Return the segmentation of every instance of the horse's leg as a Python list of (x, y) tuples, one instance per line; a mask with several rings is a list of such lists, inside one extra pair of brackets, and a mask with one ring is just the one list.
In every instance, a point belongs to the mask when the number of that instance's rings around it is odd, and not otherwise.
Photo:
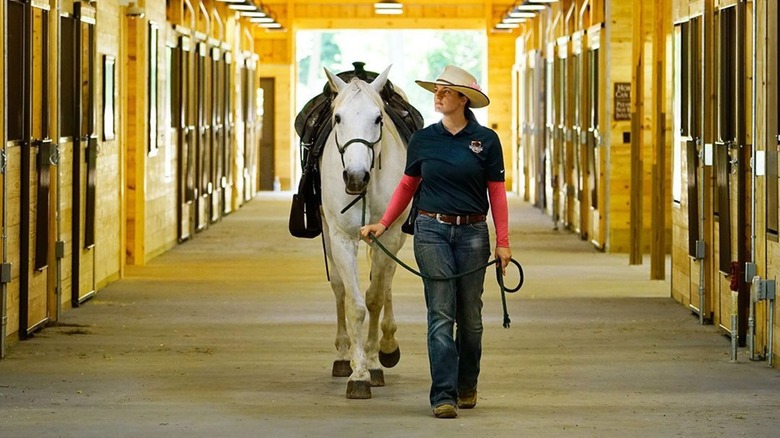
[(371, 279), (370, 284), (366, 292), (366, 304), (369, 315), (369, 326), (367, 339), (365, 348), (371, 380), (371, 386), (384, 386), (384, 376), (378, 359), (379, 345), (379, 338), (378, 334), (379, 324), (379, 318), (384, 304), (385, 288), (382, 279), (382, 267), (377, 266), (377, 259), (372, 257), (377, 250), (372, 250)]
[(350, 343), (349, 337), (347, 333), (345, 310), (345, 290), (344, 285), (336, 270), (332, 270), (330, 283), (336, 299), (337, 333), (335, 340), (335, 347), (337, 351), (337, 357), (333, 364), (332, 372), (332, 376), (337, 377), (348, 377), (353, 373), (350, 364), (350, 357), (349, 353)]
[(360, 399), (371, 398), (370, 383), (370, 374), (368, 370), (362, 337), (363, 337), (362, 328), (366, 312), (366, 304), (359, 290), (359, 284), (357, 272), (357, 250), (358, 244), (357, 240), (344, 235), (337, 230), (331, 230), (331, 253), (336, 268), (343, 283), (344, 295), (344, 308), (346, 331), (349, 336), (351, 365), (352, 373), (349, 378), (347, 390), (347, 398), (355, 398)]
[[(335, 341), (335, 347), (337, 352), (337, 356), (333, 363), (332, 372), (332, 376), (337, 377), (347, 377), (352, 374), (352, 370), (350, 366), (349, 350), (350, 344), (346, 328), (344, 304), (345, 290), (343, 282), (337, 269), (331, 269), (329, 273), (330, 284), (335, 297), (336, 307), (337, 331)], [(327, 221), (323, 220), (323, 239), (326, 253), (330, 266), (335, 266), (330, 249), (330, 232)]]
[[(373, 253), (372, 276), (372, 287), (374, 283), (382, 293), (377, 295), (384, 301), (378, 307), (384, 308), (381, 325), (382, 337), (379, 342), (378, 355), (378, 360), (384, 367), (392, 368), (400, 361), (400, 349), (395, 335), (397, 327), (394, 317), (392, 298), (392, 283), (397, 265), (391, 261), (389, 257), (380, 250), (376, 248)], [(386, 241), (385, 246), (395, 255), (403, 244), (404, 236), (397, 236)]]

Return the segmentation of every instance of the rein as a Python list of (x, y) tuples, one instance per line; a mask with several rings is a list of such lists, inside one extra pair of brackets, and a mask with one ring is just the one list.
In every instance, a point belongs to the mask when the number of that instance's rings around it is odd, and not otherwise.
[(522, 266), (514, 258), (510, 259), (510, 263), (514, 264), (517, 268), (519, 273), (519, 280), (517, 286), (513, 288), (507, 288), (504, 284), (501, 266), (500, 259), (496, 258), (490, 261), (485, 264), (471, 270), (450, 276), (440, 277), (436, 277), (425, 275), (409, 266), (395, 256), (371, 233), (369, 236), (372, 242), (376, 243), (381, 250), (389, 257), (408, 271), (424, 279), (436, 281), (447, 281), (452, 280), (466, 276), (484, 269), (491, 265), (496, 264), (496, 279), (500, 289), (503, 309), (503, 328), (509, 328), (511, 322), (508, 314), (506, 300), (506, 293), (512, 293), (516, 292), (523, 286), (524, 280), (524, 272)]

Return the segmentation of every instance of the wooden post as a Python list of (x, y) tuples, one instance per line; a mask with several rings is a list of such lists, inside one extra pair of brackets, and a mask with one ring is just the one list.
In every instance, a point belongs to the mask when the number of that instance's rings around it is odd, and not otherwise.
[(642, 126), (643, 113), (642, 109), (643, 95), (643, 10), (643, 0), (634, 0), (633, 7), (633, 22), (634, 28), (632, 46), (632, 63), (633, 69), (632, 80), (633, 92), (631, 93), (632, 101), (631, 128), (631, 176), (630, 199), (630, 231), (629, 254), (629, 265), (642, 265), (642, 235), (643, 193)]
[(666, 177), (667, 173), (666, 164), (665, 106), (666, 102), (665, 95), (666, 86), (665, 73), (666, 15), (665, 0), (655, 0), (653, 46), (653, 100), (654, 114), (653, 118), (654, 126), (654, 153), (652, 195), (653, 202), (652, 213), (652, 236), (650, 278), (654, 280), (660, 280), (665, 278), (666, 235), (666, 220), (669, 204), (667, 197)]
[[(702, 58), (697, 59), (697, 64), (703, 68), (702, 97), (701, 103), (703, 115), (701, 125), (702, 151), (706, 145), (713, 149), (715, 140), (717, 100), (716, 81), (715, 46), (715, 0), (704, 0), (704, 7), (701, 39), (702, 45)], [(704, 165), (701, 170), (702, 200), (702, 211), (703, 219), (700, 234), (705, 246), (704, 258), (701, 262), (700, 269), (704, 269), (704, 283), (703, 287), (704, 299), (700, 311), (703, 315), (702, 320), (707, 323), (712, 323), (717, 294), (714, 293), (714, 287), (717, 283), (717, 263), (714, 250), (715, 235), (714, 208), (715, 173), (712, 165)]]

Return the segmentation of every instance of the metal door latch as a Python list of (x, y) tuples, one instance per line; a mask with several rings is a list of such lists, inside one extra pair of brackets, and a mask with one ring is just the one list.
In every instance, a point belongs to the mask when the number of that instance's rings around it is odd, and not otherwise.
[(776, 290), (776, 285), (775, 280), (767, 279), (762, 279), (757, 281), (756, 288), (756, 299), (760, 301), (769, 300), (775, 300)]

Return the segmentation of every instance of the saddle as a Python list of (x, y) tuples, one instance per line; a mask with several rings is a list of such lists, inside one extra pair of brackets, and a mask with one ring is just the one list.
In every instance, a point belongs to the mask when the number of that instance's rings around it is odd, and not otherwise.
[[(320, 186), (319, 159), (323, 148), (332, 129), (332, 103), (336, 95), (326, 83), (323, 92), (310, 100), (296, 117), (294, 127), (300, 139), (300, 152), (302, 173), (297, 192), (293, 197), (289, 222), (289, 231), (294, 237), (307, 238), (314, 238), (322, 232), (322, 226), (320, 214), (321, 199)], [(395, 91), (393, 84), (388, 79), (380, 93), (384, 105), (384, 109), (393, 122), (405, 144), (408, 144), (413, 133), (423, 127), (423, 116), (402, 95)], [(378, 73), (366, 71), (364, 62), (353, 62), (354, 70), (338, 73), (337, 76), (348, 83), (355, 77), (370, 83), (377, 77)]]

